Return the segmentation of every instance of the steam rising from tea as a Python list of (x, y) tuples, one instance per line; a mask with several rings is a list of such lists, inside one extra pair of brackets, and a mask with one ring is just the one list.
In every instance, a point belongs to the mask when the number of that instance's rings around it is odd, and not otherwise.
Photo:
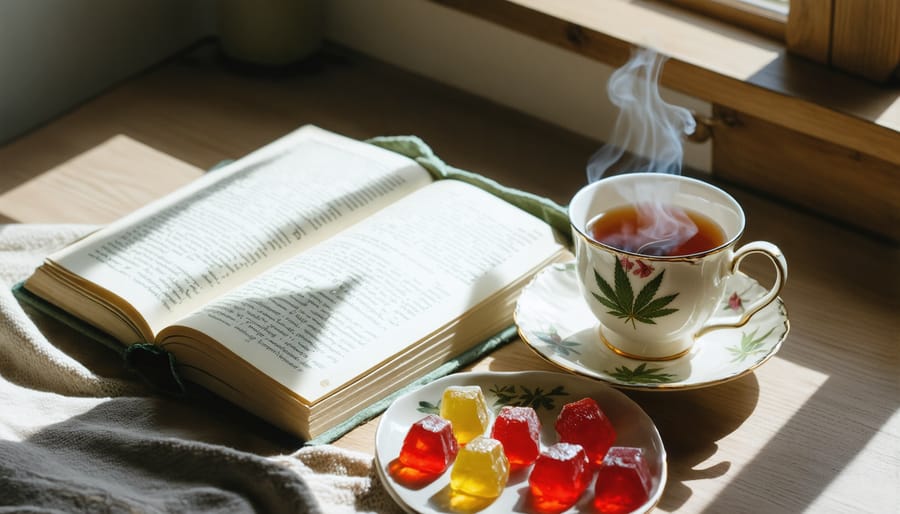
[[(594, 182), (609, 174), (628, 172), (647, 172), (680, 174), (683, 157), (682, 137), (693, 132), (696, 126), (693, 116), (688, 109), (666, 103), (661, 97), (658, 84), (665, 58), (650, 49), (639, 49), (627, 63), (612, 74), (607, 86), (607, 92), (612, 103), (620, 109), (610, 140), (590, 158), (587, 168), (588, 182)], [(698, 227), (692, 216), (674, 204), (675, 190), (648, 181), (621, 193), (632, 205), (637, 217), (627, 230), (609, 236), (601, 242), (627, 251), (649, 255), (684, 255), (677, 250), (698, 234)]]

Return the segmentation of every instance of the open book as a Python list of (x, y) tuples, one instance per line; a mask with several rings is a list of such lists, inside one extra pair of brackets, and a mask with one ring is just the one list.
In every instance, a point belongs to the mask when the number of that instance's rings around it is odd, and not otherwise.
[(465, 350), (510, 326), (517, 293), (533, 274), (565, 252), (551, 227), (536, 217), (476, 187), (457, 180), (433, 180), (429, 172), (405, 156), (308, 125), (220, 169), (53, 254), (25, 282), (24, 289), (113, 337), (123, 344), (153, 343), (174, 355), (181, 375), (306, 440), (316, 437), (373, 402), (410, 383)]

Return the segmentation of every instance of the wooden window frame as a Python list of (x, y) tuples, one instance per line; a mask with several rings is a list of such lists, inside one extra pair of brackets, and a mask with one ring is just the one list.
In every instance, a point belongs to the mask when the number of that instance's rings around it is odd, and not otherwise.
[(790, 0), (790, 9), (783, 12), (757, 5), (750, 0), (662, 0), (669, 3), (725, 21), (785, 43), (790, 52), (878, 83), (884, 83), (897, 78), (900, 66), (900, 3), (893, 0)]
[[(431, 0), (617, 68), (628, 60), (634, 47), (650, 43), (669, 58), (661, 77), (662, 85), (713, 104), (715, 116), (708, 122), (713, 141), (712, 171), (716, 176), (760, 191), (885, 238), (900, 242), (900, 96), (896, 87), (880, 85), (797, 56), (785, 42), (680, 8), (664, 1), (580, 0)], [(766, 148), (765, 142), (774, 146), (750, 159), (744, 148)], [(843, 0), (792, 0), (791, 9), (799, 2), (839, 2)]]
[(665, 0), (675, 5), (722, 20), (730, 24), (744, 28), (779, 41), (784, 41), (786, 37), (786, 29), (788, 21), (787, 11), (781, 12), (741, 0)]
[(792, 0), (786, 34), (786, 45), (791, 52), (878, 83), (884, 83), (897, 79), (900, 64), (900, 4), (894, 0)]

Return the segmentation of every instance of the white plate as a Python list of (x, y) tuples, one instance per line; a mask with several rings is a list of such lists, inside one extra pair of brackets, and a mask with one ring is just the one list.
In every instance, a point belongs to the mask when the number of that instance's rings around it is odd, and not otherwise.
[[(398, 398), (383, 414), (376, 433), (376, 466), (379, 475), (389, 493), (404, 510), (413, 513), (445, 513), (459, 511), (451, 507), (449, 484), (450, 469), (425, 485), (409, 486), (400, 483), (391, 475), (391, 464), (399, 455), (403, 440), (411, 425), (429, 413), (436, 413), (445, 387), (453, 385), (477, 385), (481, 387), (493, 415), (504, 405), (528, 404), (534, 407), (542, 423), (541, 443), (542, 449), (558, 441), (554, 424), (562, 405), (587, 397), (593, 398), (612, 422), (617, 434), (615, 445), (643, 448), (652, 476), (650, 499), (637, 512), (650, 511), (660, 499), (667, 479), (666, 452), (654, 423), (639, 406), (622, 393), (601, 383), (571, 374), (542, 371), (526, 371), (513, 373), (488, 372), (460, 373), (449, 375)], [(495, 500), (468, 512), (493, 513), (529, 512), (528, 468), (512, 473), (504, 492)], [(575, 506), (564, 512), (584, 512), (592, 510), (593, 482)]]
[[(629, 389), (652, 390), (690, 389), (720, 384), (741, 377), (766, 362), (779, 350), (789, 331), (789, 323), (785, 306), (780, 298), (759, 311), (743, 327), (714, 330), (699, 337), (687, 355), (670, 361), (643, 361), (617, 355), (600, 340), (597, 321), (579, 292), (574, 262), (551, 265), (541, 271), (523, 291), (517, 303), (515, 318), (522, 340), (544, 359), (567, 371)], [(743, 304), (765, 293), (765, 289), (749, 276), (738, 273), (728, 278), (726, 298), (719, 309), (722, 314), (732, 313)]]

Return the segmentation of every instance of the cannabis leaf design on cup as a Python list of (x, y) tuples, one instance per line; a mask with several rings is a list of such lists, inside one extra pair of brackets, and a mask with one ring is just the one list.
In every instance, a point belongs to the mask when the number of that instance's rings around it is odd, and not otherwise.
[[(664, 277), (665, 269), (643, 286), (636, 296), (623, 265), (623, 259), (630, 270), (633, 265), (627, 258), (615, 259), (614, 280), (614, 288), (594, 270), (595, 279), (601, 294), (591, 293), (597, 300), (609, 309), (608, 313), (628, 322), (636, 329), (636, 322), (648, 324), (656, 324), (654, 319), (677, 312), (678, 308), (666, 308), (677, 297), (678, 293), (657, 298), (655, 296)], [(645, 278), (652, 274), (652, 267), (637, 261), (640, 266), (636, 275), (641, 278)]]

